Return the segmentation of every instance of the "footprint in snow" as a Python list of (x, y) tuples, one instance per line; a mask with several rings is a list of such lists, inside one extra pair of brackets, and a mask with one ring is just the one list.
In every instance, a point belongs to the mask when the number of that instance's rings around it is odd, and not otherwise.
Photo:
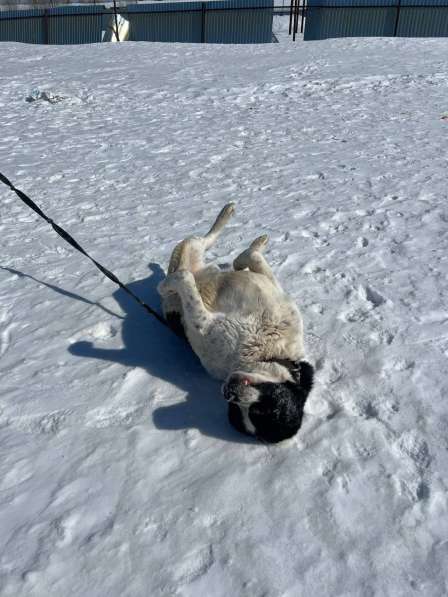
[(117, 334), (117, 330), (114, 326), (109, 323), (105, 322), (99, 322), (93, 326), (79, 330), (75, 335), (70, 338), (70, 341), (73, 343), (77, 342), (80, 338), (84, 338), (89, 337), (95, 340), (105, 340), (113, 337)]
[(10, 324), (1, 329), (0, 334), (0, 358), (6, 353), (10, 346), (11, 342), (11, 332), (15, 324)]
[(429, 467), (431, 459), (427, 443), (416, 430), (405, 431), (396, 442), (394, 447), (397, 454), (403, 457), (408, 458), (411, 460), (417, 470), (423, 471)]
[(412, 502), (426, 500), (430, 497), (432, 484), (430, 471), (431, 457), (429, 450), (428, 445), (418, 431), (414, 430), (410, 430), (403, 433), (395, 442), (392, 447), (392, 451), (396, 456), (401, 466), (398, 470), (394, 478), (398, 494), (409, 498)]
[(369, 244), (369, 242), (367, 238), (365, 237), (358, 237), (357, 242), (357, 244), (356, 242), (358, 248), (364, 248), (368, 246)]
[(214, 562), (214, 558), (212, 544), (196, 549), (187, 554), (179, 564), (174, 573), (174, 580), (179, 584), (188, 584), (202, 576), (210, 569)]
[(364, 286), (360, 285), (356, 290), (348, 292), (348, 305), (344, 308), (343, 308), (338, 317), (343, 321), (352, 322), (363, 321), (368, 317), (370, 312), (388, 302), (386, 298), (381, 295), (378, 291), (369, 286)]

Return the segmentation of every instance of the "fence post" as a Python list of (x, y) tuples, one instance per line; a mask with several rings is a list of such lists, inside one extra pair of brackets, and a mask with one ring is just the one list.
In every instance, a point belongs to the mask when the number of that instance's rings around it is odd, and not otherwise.
[(115, 33), (117, 42), (120, 42), (119, 36), (118, 23), (117, 11), (116, 0), (113, 0), (114, 22), (115, 20)]
[(205, 43), (205, 39), (206, 39), (205, 35), (206, 17), (206, 2), (202, 2), (201, 7), (201, 43)]
[(293, 29), (293, 41), (295, 42), (298, 29), (298, 18), (299, 12), (300, 0), (295, 0), (295, 7)]
[(293, 12), (294, 0), (291, 0), (290, 5), (289, 24), (289, 35), (291, 35), (292, 31)]
[(44, 44), (48, 45), (49, 41), (48, 21), (48, 13), (47, 9), (44, 10), (43, 19), (43, 32)]
[(397, 5), (396, 18), (394, 26), (394, 31), (393, 36), (396, 37), (397, 35), (398, 28), (400, 15), (401, 4), (401, 0), (397, 0)]
[(302, 6), (301, 23), (301, 33), (303, 33), (304, 28), (304, 24), (305, 12), (308, 2), (308, 0), (303, 0)]

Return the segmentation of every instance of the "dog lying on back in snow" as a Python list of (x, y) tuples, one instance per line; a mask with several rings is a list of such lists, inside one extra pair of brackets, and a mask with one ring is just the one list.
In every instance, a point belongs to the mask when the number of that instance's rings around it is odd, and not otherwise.
[(266, 235), (258, 237), (233, 262), (234, 271), (222, 271), (216, 266), (205, 266), (204, 252), (213, 245), (235, 210), (234, 204), (230, 203), (223, 208), (209, 232), (204, 237), (192, 236), (179, 243), (172, 252), (167, 278), (158, 285), (165, 317), (175, 331), (183, 333), (203, 365), (210, 375), (225, 382), (222, 387), (223, 394), (228, 403), (229, 420), (238, 431), (252, 435), (267, 442), (278, 442), (295, 435), (301, 425), (304, 406), (313, 382), (313, 367), (304, 360), (303, 327), (301, 315), (293, 301), (282, 289), (263, 255), (268, 239)]

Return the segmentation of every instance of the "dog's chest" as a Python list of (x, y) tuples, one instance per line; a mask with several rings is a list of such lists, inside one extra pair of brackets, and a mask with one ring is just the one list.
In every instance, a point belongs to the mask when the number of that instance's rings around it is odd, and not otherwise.
[(221, 380), (225, 380), (238, 364), (238, 357), (239, 353), (238, 348), (240, 334), (236, 322), (224, 317), (219, 317), (205, 334), (198, 333), (194, 328), (192, 330), (187, 323), (186, 331), (189, 342), (193, 350), (200, 359), (202, 364), (211, 376)]

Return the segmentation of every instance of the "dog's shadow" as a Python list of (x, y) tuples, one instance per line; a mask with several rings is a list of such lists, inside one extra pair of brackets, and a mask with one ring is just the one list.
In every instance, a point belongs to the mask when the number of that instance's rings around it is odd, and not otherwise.
[[(178, 404), (157, 407), (152, 413), (154, 424), (160, 430), (198, 429), (202, 434), (233, 442), (250, 443), (252, 439), (240, 434), (232, 428), (227, 418), (227, 405), (221, 394), (219, 382), (210, 378), (185, 340), (177, 337), (153, 317), (145, 312), (125, 291), (119, 289), (113, 295), (125, 314), (122, 326), (122, 337), (124, 344), (123, 349), (105, 349), (96, 347), (89, 342), (79, 341), (68, 347), (71, 354), (79, 357), (99, 359), (118, 363), (130, 367), (140, 367), (146, 370), (151, 376), (160, 378), (176, 386), (186, 394), (186, 399)], [(159, 264), (149, 263), (151, 275), (128, 285), (131, 291), (156, 310), (161, 311), (157, 285), (166, 276)]]

